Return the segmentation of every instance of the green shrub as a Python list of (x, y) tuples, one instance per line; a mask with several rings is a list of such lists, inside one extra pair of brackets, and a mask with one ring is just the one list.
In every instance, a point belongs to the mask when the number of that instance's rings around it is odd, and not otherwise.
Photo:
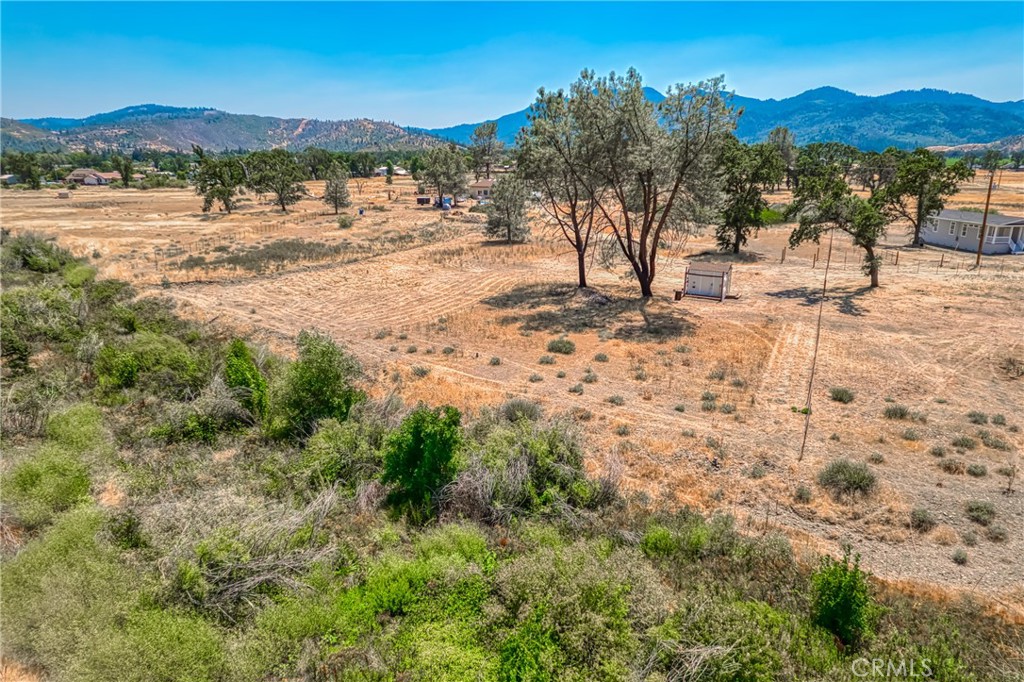
[(66, 283), (73, 288), (80, 288), (85, 284), (94, 280), (97, 273), (96, 269), (87, 265), (73, 265), (66, 268), (64, 272), (64, 278)]
[(989, 423), (989, 419), (987, 414), (979, 411), (971, 411), (967, 413), (967, 418), (970, 423), (980, 425), (984, 425)]
[(877, 609), (871, 598), (866, 574), (859, 568), (859, 555), (851, 563), (848, 549), (841, 560), (824, 557), (811, 579), (812, 594), (811, 598), (813, 622), (833, 633), (846, 645), (856, 648), (862, 645), (872, 634)]
[(530, 421), (537, 421), (541, 419), (543, 415), (543, 409), (538, 403), (524, 398), (512, 398), (503, 403), (498, 409), (498, 413), (504, 420), (514, 423), (524, 419)]
[(1007, 423), (1006, 417), (1002, 414), (994, 414), (991, 418), (992, 424), (999, 426), (1005, 426)]
[(946, 456), (946, 448), (942, 446), (934, 446), (928, 451), (932, 456), (940, 458)]
[(630, 426), (625, 424), (621, 424), (615, 428), (616, 435), (623, 437), (627, 436), (631, 434), (631, 430)]
[(855, 462), (843, 458), (834, 461), (827, 465), (819, 474), (818, 483), (829, 491), (836, 497), (860, 495), (864, 496), (869, 495), (874, 491), (877, 482), (875, 474), (864, 464)]
[(977, 447), (977, 442), (969, 436), (961, 435), (954, 438), (951, 442), (952, 446), (958, 448), (972, 450)]
[(491, 366), (497, 366), (501, 365), (501, 358), (496, 356), (492, 357), (491, 357), (488, 364)]
[(568, 339), (563, 337), (561, 338), (551, 340), (547, 345), (547, 352), (552, 353), (570, 355), (575, 352), (575, 343)]
[(327, 336), (319, 332), (303, 330), (298, 337), (298, 359), (287, 368), (283, 383), (273, 397), (274, 410), (279, 412), (273, 429), (281, 434), (295, 438), (304, 438), (313, 433), (317, 421), (330, 418), (344, 422), (352, 406), (364, 400), (364, 394), (352, 385), (360, 371), (358, 362), (340, 348)]
[(1006, 527), (998, 524), (989, 526), (986, 532), (986, 536), (990, 541), (999, 543), (1007, 541), (1009, 537), (1009, 532)]
[(594, 361), (597, 362), (605, 363), (609, 361), (607, 354), (603, 353), (597, 353), (594, 357)]
[(69, 251), (58, 246), (54, 242), (34, 233), (26, 233), (14, 238), (4, 240), (4, 262), (5, 268), (23, 268), (34, 272), (45, 273), (53, 273), (76, 261)]
[(622, 396), (618, 395), (612, 395), (607, 398), (606, 401), (611, 404), (617, 406), (621, 406), (625, 404), (625, 400)]
[(984, 501), (972, 500), (967, 503), (965, 507), (966, 515), (970, 520), (983, 526), (988, 526), (995, 519), (996, 513), (995, 506), (990, 502)]
[(588, 367), (582, 378), (582, 382), (590, 384), (598, 382), (598, 375), (589, 368)]
[(916, 508), (911, 511), (910, 518), (910, 527), (920, 532), (927, 532), (931, 530), (936, 526), (937, 522), (933, 514), (928, 510), (924, 508)]
[(35, 527), (48, 523), (58, 514), (87, 499), (90, 486), (89, 471), (76, 455), (64, 448), (53, 445), (44, 445), (35, 455), (16, 464), (4, 478), (3, 488), (5, 503), (10, 504), (23, 524), (29, 527)]
[(551, 365), (555, 364), (555, 357), (548, 355), (544, 355), (539, 358), (538, 363), (542, 365)]
[(161, 333), (142, 331), (125, 343), (105, 346), (98, 353), (94, 366), (101, 386), (112, 389), (129, 388), (147, 380), (147, 386), (160, 393), (172, 392), (177, 393), (198, 392), (204, 382), (204, 371), (194, 354), (178, 339)]
[(905, 440), (912, 441), (918, 441), (921, 437), (917, 430), (908, 428), (901, 433), (901, 437)]
[(685, 404), (679, 403), (674, 406), (675, 411), (680, 413), (684, 413), (686, 409)]
[(939, 462), (940, 469), (946, 473), (954, 475), (960, 475), (964, 474), (966, 470), (966, 466), (964, 462), (960, 460), (950, 458), (952, 459), (944, 459)]
[(317, 431), (308, 441), (300, 459), (298, 469), (313, 489), (319, 489), (340, 481), (348, 489), (354, 489), (359, 482), (370, 479), (376, 475), (381, 466), (381, 455), (379, 450), (385, 434), (383, 427), (358, 420), (339, 421), (328, 419), (321, 422)]
[(569, 392), (576, 395), (580, 395), (584, 392), (584, 388), (582, 383), (577, 383), (568, 389)]
[(268, 386), (267, 382), (256, 365), (247, 345), (240, 339), (234, 339), (229, 346), (225, 363), (224, 375), (227, 386), (240, 392), (240, 401), (258, 420), (266, 417), (269, 405)]
[(968, 562), (968, 554), (963, 548), (959, 548), (954, 551), (951, 558), (958, 565), (966, 565)]
[(907, 419), (910, 415), (910, 409), (904, 405), (898, 404), (892, 404), (886, 406), (883, 413), (885, 418), (895, 420), (900, 420)]
[(794, 494), (795, 501), (804, 504), (811, 502), (813, 495), (810, 487), (803, 485), (799, 485)]
[(543, 376), (538, 374), (534, 373), (529, 376), (528, 381), (531, 383), (537, 383), (543, 381)]
[(680, 541), (669, 529), (663, 526), (655, 525), (648, 528), (641, 541), (640, 546), (645, 555), (651, 558), (668, 558), (675, 554), (680, 548)]
[(967, 474), (973, 477), (986, 477), (988, 472), (986, 465), (979, 463), (974, 463), (967, 466), (966, 470)]
[(438, 495), (443, 487), (454, 479), (456, 472), (456, 457), (461, 445), (460, 412), (451, 406), (433, 410), (420, 406), (407, 416), (399, 427), (389, 435), (384, 445), (384, 469), (381, 481), (396, 486), (389, 495), (390, 503), (408, 512), (415, 518), (429, 517), (435, 510)]
[(430, 374), (430, 368), (425, 366), (414, 366), (410, 369), (413, 375), (418, 378), (424, 378)]

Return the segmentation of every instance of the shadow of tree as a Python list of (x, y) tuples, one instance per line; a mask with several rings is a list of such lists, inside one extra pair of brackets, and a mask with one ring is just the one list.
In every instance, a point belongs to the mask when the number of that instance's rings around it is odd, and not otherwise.
[(686, 313), (677, 306), (659, 300), (647, 301), (640, 298), (616, 298), (592, 289), (580, 289), (572, 285), (529, 284), (516, 287), (500, 294), (483, 299), (483, 303), (495, 309), (513, 311), (499, 319), (499, 323), (505, 325), (518, 325), (521, 330), (554, 333), (565, 333), (595, 330), (610, 332), (613, 338), (631, 340), (648, 340), (665, 339), (693, 334), (694, 325), (686, 319)]
[[(842, 288), (829, 290), (826, 297), (826, 302), (833, 302), (840, 313), (855, 316), (860, 316), (870, 312), (861, 305), (858, 299), (871, 291), (870, 285), (857, 288)], [(821, 299), (821, 290), (807, 287), (796, 288), (766, 293), (770, 297), (793, 299), (803, 299), (800, 305), (807, 306), (817, 305)]]

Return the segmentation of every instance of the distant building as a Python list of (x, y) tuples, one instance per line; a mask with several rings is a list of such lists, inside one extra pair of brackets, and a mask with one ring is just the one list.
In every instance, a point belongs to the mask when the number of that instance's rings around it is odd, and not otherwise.
[(65, 177), (65, 182), (83, 185), (88, 185), (92, 186), (109, 184), (108, 179), (103, 176), (111, 174), (104, 174), (90, 168), (80, 168), (74, 170)]
[(17, 184), (21, 181), (18, 175), (12, 174), (5, 174), (0, 176), (0, 184), (7, 185), (12, 185)]
[[(983, 219), (983, 212), (952, 210), (944, 210), (928, 217), (921, 230), (921, 238), (927, 244), (961, 250), (973, 253), (977, 252), (979, 236)], [(989, 213), (987, 222), (985, 238), (981, 251), (985, 254), (1024, 254), (1024, 217), (1001, 215)]]
[(481, 179), (469, 184), (469, 197), (479, 200), (490, 200), (495, 180), (493, 179)]
[[(393, 166), (393, 176), (406, 176), (410, 175), (409, 171), (399, 166)], [(377, 177), (383, 177), (387, 176), (387, 166), (376, 168), (374, 174)]]

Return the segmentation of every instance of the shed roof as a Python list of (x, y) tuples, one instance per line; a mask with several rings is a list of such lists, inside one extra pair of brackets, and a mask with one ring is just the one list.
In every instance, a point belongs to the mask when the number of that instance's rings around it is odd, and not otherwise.
[(687, 269), (687, 273), (698, 274), (721, 274), (731, 272), (732, 268), (732, 264), (728, 263), (712, 263), (701, 262), (690, 264)]
[[(948, 210), (949, 209), (938, 212), (938, 217), (942, 219), (961, 222), (981, 224), (984, 214), (976, 211)], [(1024, 224), (1024, 217), (995, 214), (990, 212), (987, 221), (987, 225), (999, 226)]]

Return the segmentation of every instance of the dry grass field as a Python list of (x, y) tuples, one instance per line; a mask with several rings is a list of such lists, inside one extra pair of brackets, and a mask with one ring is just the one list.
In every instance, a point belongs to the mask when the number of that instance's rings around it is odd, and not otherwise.
[[(480, 215), (461, 210), (441, 221), (439, 211), (415, 205), (415, 185), (376, 179), (352, 190), (354, 225), (344, 230), (315, 198), (305, 199), (286, 215), (251, 196), (234, 215), (200, 213), (200, 199), (187, 190), (148, 191), (84, 188), (65, 201), (48, 192), (2, 192), (2, 225), (15, 231), (34, 230), (55, 236), (79, 255), (90, 255), (103, 276), (125, 278), (144, 291), (176, 298), (183, 313), (247, 333), (282, 351), (302, 328), (319, 327), (351, 347), (369, 373), (382, 376), (407, 402), (450, 403), (470, 412), (521, 395), (588, 425), (591, 469), (620, 468), (626, 486), (667, 504), (733, 511), (752, 533), (781, 526), (798, 549), (832, 550), (850, 541), (875, 575), (922, 590), (970, 590), (1024, 622), (1024, 489), (1005, 496), (1006, 472), (1024, 449), (1024, 381), (1004, 369), (1010, 358), (1024, 363), (1024, 257), (986, 257), (977, 271), (971, 254), (905, 248), (904, 229), (891, 228), (879, 290), (869, 291), (859, 268), (860, 254), (837, 236), (824, 306), (806, 453), (798, 460), (828, 243), (785, 252), (787, 225), (762, 231), (734, 266), (733, 300), (672, 300), (688, 262), (716, 256), (709, 234), (674, 245), (658, 272), (655, 297), (642, 312), (624, 263), (590, 268), (591, 294), (575, 290), (572, 251), (537, 225), (529, 244), (509, 246), (483, 241)], [(815, 481), (824, 464), (839, 457), (870, 463), (880, 487), (870, 499), (851, 503), (833, 500)], [(309, 261), (261, 261), (262, 248), (285, 239), (302, 239), (338, 247)], [(1002, 213), (1024, 214), (1024, 173), (1004, 173), (992, 205)], [(968, 520), (964, 508), (971, 499), (992, 502), (1005, 537)], [(980, 175), (948, 207), (982, 206), (986, 184)], [(910, 529), (910, 511), (928, 509), (938, 522), (927, 534)], [(570, 356), (547, 351), (548, 342), (564, 336), (576, 345)], [(848, 387), (855, 397), (846, 404), (829, 399), (831, 387)], [(962, 545), (970, 556), (966, 566), (953, 563), (950, 554)], [(886, 419), (885, 409), (906, 406), (905, 419)], [(957, 463), (984, 466), (984, 475), (967, 475)], [(794, 499), (801, 485), (814, 492), (809, 502)], [(988, 424), (971, 423), (970, 412), (985, 413)], [(322, 183), (308, 183), (315, 196)]]

